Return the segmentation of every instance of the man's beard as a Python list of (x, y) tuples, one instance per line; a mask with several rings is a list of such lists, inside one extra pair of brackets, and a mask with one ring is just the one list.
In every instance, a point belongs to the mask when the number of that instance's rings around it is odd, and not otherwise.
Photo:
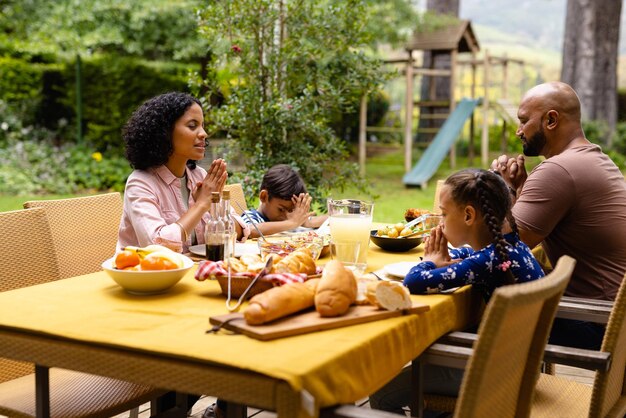
[(546, 142), (546, 138), (542, 126), (531, 138), (526, 140), (522, 142), (523, 150), (523, 154), (526, 156), (539, 156), (541, 152), (545, 146)]

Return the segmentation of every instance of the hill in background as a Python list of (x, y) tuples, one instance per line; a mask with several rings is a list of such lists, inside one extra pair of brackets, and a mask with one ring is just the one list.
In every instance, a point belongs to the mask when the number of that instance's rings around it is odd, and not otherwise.
[[(506, 54), (511, 57), (521, 58), (530, 63), (542, 80), (559, 79), (564, 31), (566, 8), (566, 0), (460, 0), (460, 18), (471, 20), (482, 50), (488, 49), (491, 54), (500, 55)], [(626, 88), (626, 6), (622, 6), (620, 42), (619, 87)], [(425, 7), (425, 1), (422, 0), (420, 7)]]

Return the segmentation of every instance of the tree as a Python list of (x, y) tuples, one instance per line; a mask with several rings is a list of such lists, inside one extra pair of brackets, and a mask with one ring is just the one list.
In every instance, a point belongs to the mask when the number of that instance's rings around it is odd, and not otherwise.
[(169, 0), (110, 0), (106, 1), (92, 0), (0, 0), (0, 49), (25, 55), (46, 54), (63, 55), (73, 58), (76, 54), (85, 55), (107, 53), (125, 56), (133, 56), (153, 60), (159, 59), (189, 61), (205, 55), (207, 46), (197, 32), (196, 9), (202, 4), (201, 0), (182, 0), (174, 3)]
[(233, 75), (226, 86), (210, 85), (210, 92), (224, 94), (225, 100), (222, 105), (212, 105), (205, 99), (210, 135), (233, 138), (246, 160), (247, 178), (242, 179), (248, 188), (257, 187), (261, 176), (270, 166), (286, 162), (299, 170), (313, 195), (320, 199), (326, 190), (358, 181), (358, 170), (353, 163), (348, 163), (346, 146), (328, 125), (334, 113), (355, 108), (361, 96), (374, 89), (382, 80), (381, 63), (366, 52), (371, 42), (365, 23), (369, 18), (366, 2), (357, 0), (223, 0), (212, 2), (201, 11), (201, 30), (210, 42), (210, 48), (215, 53), (212, 68), (223, 73), (229, 72)]
[(199, 4), (200, 0), (187, 0), (176, 2), (165, 0), (109, 0), (105, 2), (94, 0), (20, 0), (5, 0), (0, 4), (3, 13), (0, 19), (0, 49), (19, 56), (44, 56), (61, 57), (76, 62), (76, 105), (77, 142), (82, 142), (83, 135), (82, 98), (82, 57), (97, 54), (111, 54), (121, 56), (134, 56), (148, 59), (193, 60), (199, 61), (203, 72), (207, 53), (206, 46), (197, 32), (195, 9)]
[(366, 0), (366, 5), (369, 18), (365, 23), (366, 27), (365, 29), (370, 35), (374, 46), (382, 44), (389, 44), (395, 47), (403, 47), (415, 26), (420, 16), (417, 11), (417, 4), (421, 0)]
[[(606, 122), (610, 132), (614, 132), (617, 119), (617, 62), (622, 1), (610, 0), (568, 0), (567, 7), (561, 76), (561, 80), (571, 85), (577, 92), (580, 98), (582, 107), (582, 115), (584, 120), (600, 120)], [(611, 135), (607, 135), (605, 146), (611, 146)]]

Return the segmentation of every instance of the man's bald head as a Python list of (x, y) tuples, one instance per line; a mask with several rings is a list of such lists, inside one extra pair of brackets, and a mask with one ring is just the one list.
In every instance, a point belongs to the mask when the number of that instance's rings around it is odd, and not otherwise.
[(581, 114), (580, 101), (575, 91), (568, 84), (558, 81), (554, 81), (541, 84), (534, 87), (527, 91), (521, 102), (526, 102), (536, 109), (542, 112), (546, 112), (550, 110), (556, 110), (562, 118), (580, 122), (581, 118)]

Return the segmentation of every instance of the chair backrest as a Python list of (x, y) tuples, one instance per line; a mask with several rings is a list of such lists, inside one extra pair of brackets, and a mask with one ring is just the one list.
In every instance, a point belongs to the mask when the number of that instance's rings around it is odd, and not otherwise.
[[(245, 197), (241, 183), (235, 183), (233, 184), (225, 185), (223, 190), (229, 190), (231, 195), (231, 205), (237, 214), (240, 215), (247, 209), (247, 205)], [(240, 209), (243, 208), (243, 210)]]
[(474, 346), (474, 352), (467, 366), (455, 412), (455, 417), (526, 417), (530, 415), (530, 406), (536, 381), (539, 377), (540, 365), (550, 329), (555, 315), (559, 300), (571, 276), (576, 260), (564, 255), (559, 260), (554, 271), (542, 279), (530, 282), (500, 287), (494, 293), (487, 307), (479, 328), (477, 341)]
[[(56, 255), (45, 211), (41, 208), (0, 212), (0, 230), (4, 236), (0, 243), (0, 291), (6, 291), (60, 279)], [(11, 380), (27, 374), (33, 373), (35, 367), (31, 364), (12, 361), (0, 358), (0, 382)]]
[(24, 203), (24, 208), (41, 207), (45, 209), (52, 234), (53, 242), (56, 250), (61, 278), (65, 278), (100, 271), (102, 262), (115, 254), (119, 227), (123, 209), (123, 202), (119, 192), (91, 196), (54, 200), (47, 200), (29, 201)]
[(440, 193), (445, 181), (440, 179), (441, 180), (437, 180), (436, 187), (434, 195), (433, 209), (433, 213), (437, 213), (437, 214), (441, 213), (441, 210), (439, 206), (440, 202)]
[(626, 361), (626, 275), (625, 275), (612, 308), (601, 348), (601, 351), (611, 353), (611, 363), (608, 371), (598, 371), (596, 374), (592, 394), (589, 416), (606, 416), (609, 411), (616, 403), (620, 397), (626, 395), (626, 381), (625, 381)]

